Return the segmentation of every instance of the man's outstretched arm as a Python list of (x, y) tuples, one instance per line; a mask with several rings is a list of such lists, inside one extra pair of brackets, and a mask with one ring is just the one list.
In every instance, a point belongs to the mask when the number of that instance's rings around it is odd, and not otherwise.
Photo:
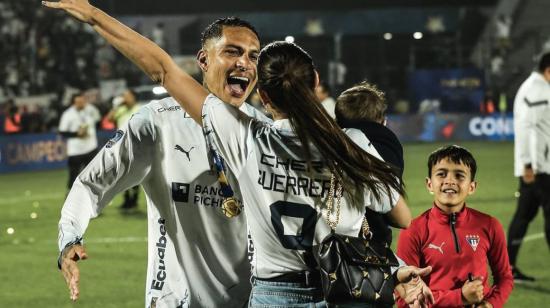
[(157, 45), (99, 9), (90, 4), (87, 0), (61, 0), (57, 2), (49, 1), (41, 1), (44, 6), (56, 9), (62, 9), (80, 21), (90, 24), (94, 29), (100, 35), (147, 74), (152, 80), (164, 86), (171, 95), (175, 98), (197, 123), (202, 124), (201, 116), (203, 103), (208, 93), (203, 87), (188, 74), (178, 67), (168, 54)]

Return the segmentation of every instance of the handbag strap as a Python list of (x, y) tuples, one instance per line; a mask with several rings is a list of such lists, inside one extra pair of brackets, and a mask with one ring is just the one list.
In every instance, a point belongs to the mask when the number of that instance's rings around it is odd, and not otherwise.
[[(327, 203), (325, 213), (325, 218), (327, 223), (333, 232), (335, 232), (337, 224), (339, 223), (340, 215), (340, 207), (341, 199), (343, 192), (343, 188), (340, 181), (336, 179), (334, 171), (331, 176), (330, 186), (327, 199)], [(334, 219), (331, 220), (331, 216), (335, 216)], [(336, 206), (334, 206), (335, 200), (336, 198)], [(334, 207), (334, 214), (332, 213)]]
[(372, 239), (373, 235), (373, 234), (370, 229), (370, 225), (369, 224), (366, 216), (363, 217), (362, 228), (362, 235), (365, 239), (370, 240)]
[[(343, 193), (343, 188), (340, 180), (337, 180), (335, 174), (332, 172), (329, 190), (329, 194), (327, 200), (327, 204), (325, 212), (325, 219), (330, 228), (332, 232), (335, 232), (337, 224), (339, 223), (340, 217), (340, 208), (341, 200)], [(366, 216), (364, 215), (362, 223), (362, 230), (361, 234), (366, 240), (371, 240), (373, 236), (372, 232)], [(333, 220), (331, 220), (331, 216), (335, 216)], [(334, 206), (335, 200), (336, 198), (336, 206)], [(333, 212), (333, 207), (334, 209), (334, 215)]]

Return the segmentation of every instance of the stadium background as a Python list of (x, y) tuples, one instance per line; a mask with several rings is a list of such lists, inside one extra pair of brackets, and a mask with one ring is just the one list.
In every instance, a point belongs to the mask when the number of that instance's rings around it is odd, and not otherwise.
[[(506, 229), (515, 208), (516, 180), (513, 176), (513, 157), (512, 101), (517, 88), (533, 68), (537, 55), (550, 48), (550, 2), (543, 0), (419, 1), (337, 1), (321, 1), (282, 0), (274, 2), (244, 1), (240, 3), (225, 1), (196, 2), (178, 1), (122, 1), (105, 0), (92, 2), (142, 33), (159, 41), (183, 67), (199, 78), (193, 55), (199, 47), (200, 31), (216, 17), (231, 15), (241, 16), (256, 25), (264, 43), (274, 40), (292, 39), (311, 53), (323, 79), (329, 82), (334, 96), (357, 81), (368, 79), (386, 92), (390, 106), (389, 125), (405, 143), (406, 167), (405, 175), (411, 207), (415, 216), (428, 208), (431, 199), (423, 187), (427, 155), (438, 146), (449, 143), (461, 144), (472, 150), (479, 162), (479, 189), (469, 204), (497, 217)], [(20, 113), (23, 131), (15, 135), (0, 134), (0, 306), (13, 307), (72, 307), (63, 280), (55, 265), (57, 254), (56, 242), (59, 213), (65, 194), (65, 143), (55, 132), (60, 114), (66, 107), (68, 97), (77, 89), (86, 89), (88, 98), (105, 113), (110, 109), (112, 97), (126, 87), (138, 87), (143, 103), (160, 97), (145, 76), (108, 46), (87, 28), (56, 12), (44, 10), (37, 0), (3, 0), (0, 5), (0, 127), (4, 128), (4, 118), (11, 112)], [(77, 305), (83, 307), (142, 307), (146, 256), (146, 224), (145, 199), (140, 199), (139, 211), (131, 215), (121, 215), (115, 208), (121, 201), (118, 197), (99, 219), (92, 222), (86, 237), (90, 260), (82, 263), (82, 296)], [(516, 285), (507, 307), (546, 307), (550, 299), (550, 255), (543, 238), (542, 220), (540, 214), (531, 226), (519, 258), (519, 268), (538, 277), (536, 284)], [(510, 20), (510, 36), (504, 37), (497, 29), (498, 20)], [(113, 132), (101, 131), (99, 139), (106, 140)]]

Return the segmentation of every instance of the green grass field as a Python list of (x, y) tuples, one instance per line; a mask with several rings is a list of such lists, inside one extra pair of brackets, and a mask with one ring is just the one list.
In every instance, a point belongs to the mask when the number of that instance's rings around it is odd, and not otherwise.
[[(130, 216), (120, 214), (117, 207), (121, 200), (117, 197), (101, 217), (91, 222), (85, 238), (89, 259), (81, 263), (81, 297), (77, 303), (72, 303), (62, 277), (56, 266), (57, 252), (57, 223), (65, 192), (66, 170), (0, 175), (0, 307), (144, 307), (146, 252), (146, 216), (143, 194), (140, 200), (140, 212)], [(513, 145), (509, 143), (480, 143), (462, 143), (473, 152), (478, 162), (478, 190), (468, 203), (473, 207), (497, 217), (506, 229), (516, 206), (514, 194), (517, 184), (512, 172), (513, 162)], [(523, 243), (518, 265), (524, 272), (537, 276), (537, 282), (530, 285), (516, 285), (506, 307), (550, 307), (550, 252), (543, 237), (542, 217), (540, 213), (528, 230), (529, 240)], [(432, 199), (424, 187), (427, 155), (439, 145), (435, 144), (409, 144), (405, 146), (406, 166), (405, 178), (410, 205), (415, 216), (431, 206)], [(14, 232), (8, 235), (8, 228), (13, 228)]]

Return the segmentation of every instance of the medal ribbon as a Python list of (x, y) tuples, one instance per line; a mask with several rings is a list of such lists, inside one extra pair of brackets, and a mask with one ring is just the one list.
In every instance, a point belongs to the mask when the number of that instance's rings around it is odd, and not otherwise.
[(216, 172), (218, 176), (218, 180), (222, 193), (222, 195), (225, 199), (233, 197), (234, 193), (229, 183), (225, 174), (225, 164), (223, 158), (220, 156), (215, 144), (213, 141), (213, 137), (212, 135), (213, 131), (210, 126), (210, 123), (208, 114), (203, 114), (203, 131), (206, 141), (208, 149), (209, 148), (213, 165)]

